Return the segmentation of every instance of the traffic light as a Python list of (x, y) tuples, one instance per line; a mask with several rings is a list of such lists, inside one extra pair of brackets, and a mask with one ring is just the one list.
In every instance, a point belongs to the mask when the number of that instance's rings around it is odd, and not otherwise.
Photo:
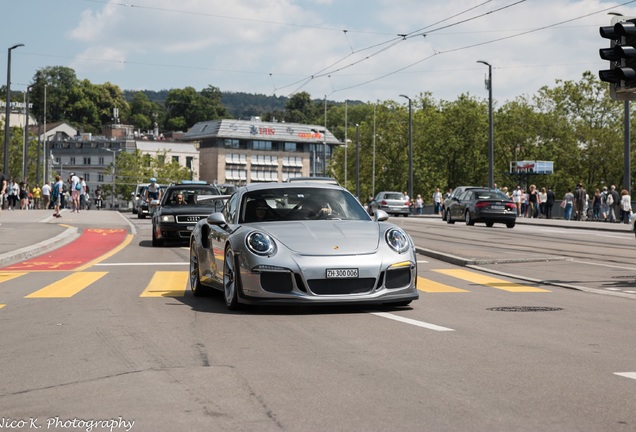
[(599, 76), (601, 80), (610, 83), (610, 95), (612, 99), (619, 100), (636, 100), (636, 18), (621, 17), (613, 17), (611, 26), (604, 26), (599, 29), (601, 37), (610, 40), (610, 48), (599, 49), (599, 54), (602, 59), (610, 61), (610, 70), (599, 70)]

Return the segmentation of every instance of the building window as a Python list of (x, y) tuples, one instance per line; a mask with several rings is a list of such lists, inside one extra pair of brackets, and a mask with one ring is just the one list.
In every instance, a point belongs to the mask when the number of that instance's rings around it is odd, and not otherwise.
[(284, 156), (282, 161), (283, 167), (302, 167), (303, 163), (303, 161), (302, 157), (296, 156)]
[(225, 147), (228, 148), (239, 148), (239, 140), (237, 139), (225, 139), (224, 142)]
[(179, 163), (180, 163), (180, 159), (179, 156), (172, 156), (172, 162)]
[(297, 143), (289, 142), (285, 142), (284, 145), (284, 151), (287, 152), (294, 152), (298, 151), (297, 147)]
[(98, 174), (98, 182), (103, 182), (104, 180), (104, 175), (102, 174)]
[(69, 164), (74, 165), (76, 164), (76, 158), (74, 157), (70, 157), (70, 159)]
[(195, 159), (191, 156), (186, 156), (186, 167), (191, 170), (192, 170), (193, 163), (193, 159)]
[(246, 165), (247, 164), (246, 155), (247, 154), (227, 154), (226, 157), (226, 164)]
[(99, 165), (103, 165), (105, 164), (105, 160), (104, 157), (100, 156), (99, 159)]
[(260, 154), (258, 155), (252, 155), (251, 158), (251, 165), (268, 166), (278, 166), (278, 157), (274, 155), (264, 155)]
[(90, 173), (84, 173), (84, 179), (86, 182), (90, 181)]
[(272, 150), (272, 142), (270, 141), (266, 141), (254, 140), (256, 141), (252, 141), (252, 149), (255, 150), (259, 150), (268, 151)]
[(91, 158), (89, 157), (84, 157), (83, 160), (83, 164), (86, 165), (91, 165)]

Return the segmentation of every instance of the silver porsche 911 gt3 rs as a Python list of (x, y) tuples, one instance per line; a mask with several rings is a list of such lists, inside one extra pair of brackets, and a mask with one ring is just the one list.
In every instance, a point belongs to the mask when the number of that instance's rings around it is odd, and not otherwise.
[(197, 223), (192, 233), (190, 243), (190, 285), (195, 296), (204, 295), (209, 288), (222, 290), (228, 309), (236, 309), (242, 304), (372, 304), (405, 305), (418, 298), (416, 287), (417, 272), (415, 248), (411, 238), (400, 228), (385, 221), (389, 218), (384, 211), (377, 211), (373, 220), (353, 195), (339, 185), (309, 183), (258, 183), (239, 188), (227, 202), (222, 212), (212, 214)]

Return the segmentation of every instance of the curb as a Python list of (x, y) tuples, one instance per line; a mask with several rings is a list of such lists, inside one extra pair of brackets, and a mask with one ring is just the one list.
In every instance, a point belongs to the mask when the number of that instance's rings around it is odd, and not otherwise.
[(79, 231), (77, 227), (69, 227), (63, 232), (52, 238), (39, 243), (10, 252), (6, 253), (0, 255), (0, 266), (7, 266), (41, 254), (47, 251), (55, 249), (65, 245), (76, 239), (79, 235)]

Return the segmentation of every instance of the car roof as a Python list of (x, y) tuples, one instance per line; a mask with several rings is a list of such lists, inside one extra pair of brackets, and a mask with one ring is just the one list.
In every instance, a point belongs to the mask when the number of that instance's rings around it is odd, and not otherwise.
[(295, 182), (289, 183), (267, 182), (263, 183), (259, 182), (260, 183), (253, 183), (240, 187), (239, 190), (247, 192), (252, 191), (271, 189), (305, 188), (326, 189), (333, 189), (340, 190), (344, 189), (341, 186), (327, 183), (317, 182)]
[(292, 177), (288, 178), (287, 182), (317, 182), (336, 185), (339, 185), (338, 181), (334, 178), (330, 177), (318, 177), (314, 176), (316, 177)]

